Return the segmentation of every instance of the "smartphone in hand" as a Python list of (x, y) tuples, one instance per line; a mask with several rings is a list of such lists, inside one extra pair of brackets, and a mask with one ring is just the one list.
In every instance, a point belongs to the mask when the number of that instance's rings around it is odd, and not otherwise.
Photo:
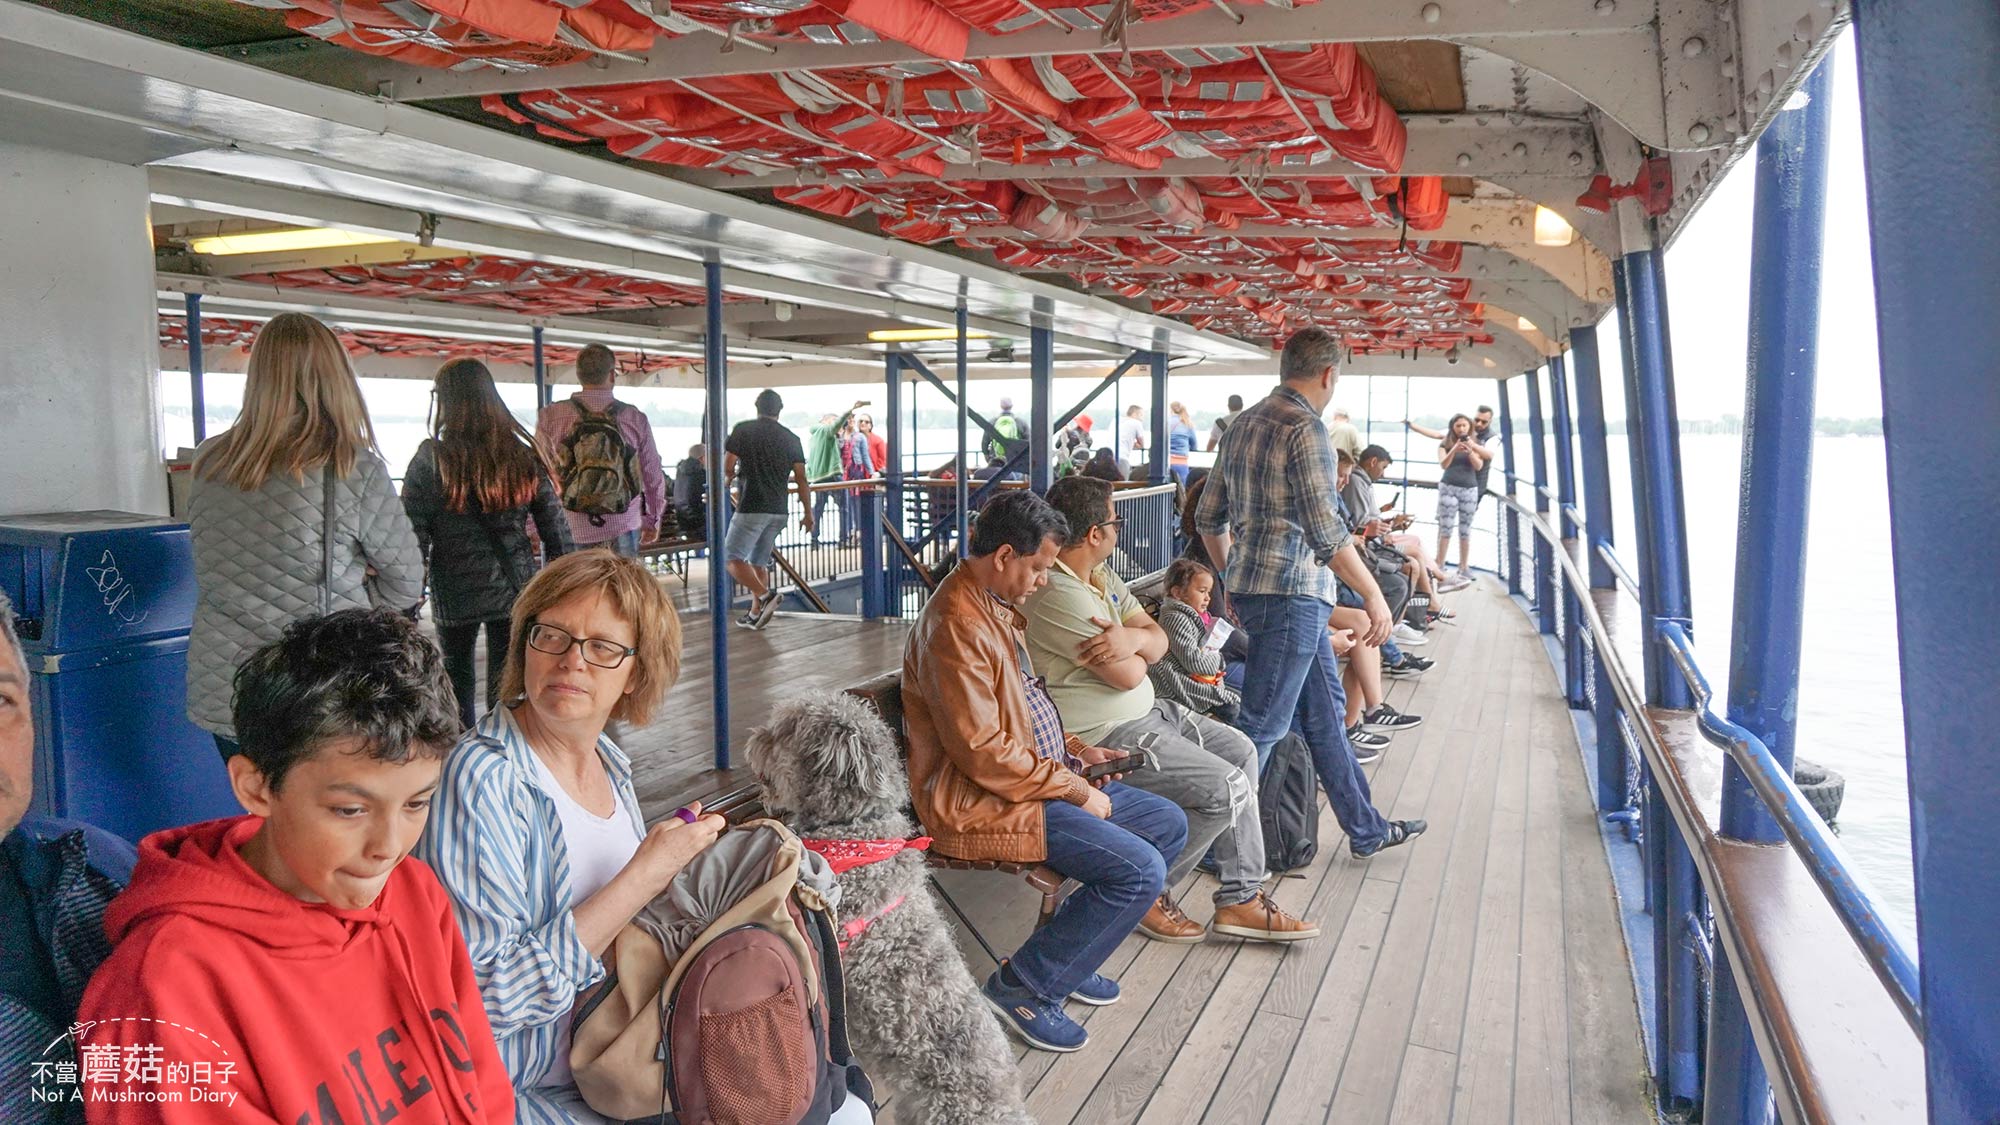
[(1148, 757), (1142, 752), (1136, 752), (1092, 766), (1087, 767), (1082, 776), (1087, 780), (1094, 781), (1107, 776), (1133, 772), (1146, 767)]

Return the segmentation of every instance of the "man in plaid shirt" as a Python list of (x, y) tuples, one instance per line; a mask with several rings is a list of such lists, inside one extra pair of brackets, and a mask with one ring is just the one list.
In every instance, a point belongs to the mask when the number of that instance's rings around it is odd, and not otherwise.
[(1210, 558), (1223, 570), (1230, 598), (1249, 640), (1238, 725), (1256, 745), (1262, 763), (1287, 729), (1296, 729), (1311, 747), (1316, 771), (1355, 856), (1365, 858), (1422, 833), (1425, 821), (1388, 821), (1377, 811), (1344, 729), (1345, 698), (1327, 624), (1342, 582), (1362, 597), (1371, 625), (1360, 643), (1378, 645), (1390, 635), (1394, 619), (1367, 565), (1361, 558), (1335, 508), (1337, 466), (1322, 415), (1331, 402), (1337, 380), (1338, 338), (1312, 327), (1291, 336), (1281, 353), (1280, 384), (1268, 397), (1244, 411), (1226, 432), (1195, 517)]

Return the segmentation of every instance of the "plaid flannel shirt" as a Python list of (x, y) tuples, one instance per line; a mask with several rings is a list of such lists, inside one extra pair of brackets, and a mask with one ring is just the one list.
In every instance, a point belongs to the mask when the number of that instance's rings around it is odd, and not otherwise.
[(1282, 384), (1268, 397), (1245, 410), (1226, 431), (1195, 516), (1200, 534), (1232, 534), (1233, 540), (1224, 576), (1231, 595), (1306, 596), (1337, 605), (1337, 580), (1327, 563), (1349, 541), (1349, 532), (1336, 511), (1336, 463), (1326, 426), (1301, 394)]

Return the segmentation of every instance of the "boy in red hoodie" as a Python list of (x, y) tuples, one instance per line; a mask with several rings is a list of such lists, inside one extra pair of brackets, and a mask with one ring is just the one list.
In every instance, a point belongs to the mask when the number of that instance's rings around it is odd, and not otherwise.
[(239, 669), (233, 711), (242, 752), (227, 763), (235, 792), (250, 815), (157, 832), (142, 841), (131, 883), (105, 913), (113, 953), (90, 981), (73, 1031), (78, 1066), (74, 1092), (92, 1123), (256, 1121), (300, 1125), (513, 1122), (514, 1099), (448, 899), (428, 866), (407, 857), (424, 827), (443, 758), (460, 732), (456, 705), (436, 647), (412, 623), (392, 613), (351, 610), (295, 623)]

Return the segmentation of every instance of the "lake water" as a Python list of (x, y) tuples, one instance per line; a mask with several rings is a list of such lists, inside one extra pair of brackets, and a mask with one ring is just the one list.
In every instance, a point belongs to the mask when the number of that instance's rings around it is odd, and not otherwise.
[[(1906, 935), (1914, 935), (1914, 905), (1886, 477), (1884, 443), (1880, 437), (1819, 437), (1815, 444), (1798, 740), (1799, 754), (1844, 773), (1848, 785), (1839, 823), (1842, 842)], [(1720, 695), (1727, 689), (1741, 439), (1736, 435), (1686, 434), (1681, 438), (1696, 644), (1704, 670)], [(1628, 452), (1623, 435), (1608, 437), (1615, 526), (1623, 557), (1636, 572)], [(391, 470), (399, 476), (425, 434), (421, 423), (387, 421), (378, 427), (378, 439)], [(948, 458), (957, 436), (951, 429), (925, 428), (916, 435), (915, 462), (929, 470)], [(670, 465), (702, 437), (696, 427), (655, 427), (656, 441)], [(1377, 423), (1371, 435), (1399, 456), (1405, 452), (1400, 425)], [(171, 414), (164, 420), (168, 447), (188, 442), (186, 416)], [(1476, 566), (1494, 564), (1490, 537), (1474, 546)], [(1410, 510), (1427, 519), (1434, 508), (1426, 494), (1416, 497)], [(1482, 527), (1495, 526), (1491, 503), (1481, 507)], [(1517, 449), (1525, 470), (1529, 458), (1524, 434)], [(1435, 477), (1435, 469), (1425, 463), (1411, 475)], [(1407, 450), (1422, 462), (1420, 437)]]

